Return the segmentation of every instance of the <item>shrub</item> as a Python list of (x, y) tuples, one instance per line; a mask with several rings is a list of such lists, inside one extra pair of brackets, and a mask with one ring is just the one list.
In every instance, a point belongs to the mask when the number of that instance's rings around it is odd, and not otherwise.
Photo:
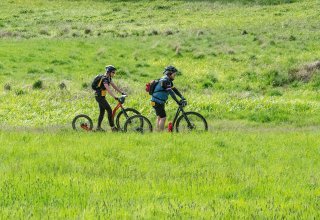
[(33, 83), (32, 88), (35, 89), (42, 89), (43, 87), (43, 82), (41, 80), (37, 80), (37, 81)]
[(21, 89), (20, 89), (18, 90), (16, 90), (15, 93), (17, 96), (22, 95), (27, 93), (23, 90)]
[(54, 73), (54, 69), (52, 68), (48, 68), (44, 70), (46, 73)]
[(152, 30), (152, 31), (148, 33), (149, 36), (154, 35), (158, 35), (160, 33), (156, 30)]
[(202, 52), (197, 52), (199, 53), (195, 53), (193, 56), (194, 59), (201, 59), (205, 58), (205, 54)]
[(289, 37), (289, 41), (295, 41), (296, 39), (296, 37), (292, 35)]
[(288, 77), (282, 74), (281, 74), (276, 70), (271, 70), (273, 71), (269, 71), (266, 75), (268, 85), (271, 85), (275, 87), (283, 86), (288, 83)]
[(166, 30), (165, 33), (165, 35), (169, 36), (167, 35), (173, 35), (174, 34), (173, 31), (169, 30)]
[(85, 34), (90, 34), (92, 32), (91, 28), (87, 27), (84, 31)]
[(278, 90), (272, 90), (267, 93), (269, 96), (282, 96), (282, 93)]
[(4, 90), (9, 91), (11, 90), (11, 85), (7, 83), (7, 84), (4, 85)]
[(206, 89), (207, 88), (211, 88), (215, 85), (209, 80), (206, 80), (202, 85), (202, 87)]
[(50, 32), (46, 29), (42, 29), (38, 32), (42, 35), (50, 36)]
[(65, 83), (63, 82), (62, 81), (59, 85), (59, 89), (62, 90), (66, 89), (67, 88)]
[(40, 73), (40, 70), (35, 68), (29, 68), (27, 72), (29, 74), (33, 74)]
[(117, 75), (120, 76), (126, 76), (129, 74), (127, 72), (121, 69), (120, 68), (117, 72)]
[(89, 83), (84, 82), (83, 84), (82, 82), (82, 87), (83, 89), (87, 89), (89, 87)]

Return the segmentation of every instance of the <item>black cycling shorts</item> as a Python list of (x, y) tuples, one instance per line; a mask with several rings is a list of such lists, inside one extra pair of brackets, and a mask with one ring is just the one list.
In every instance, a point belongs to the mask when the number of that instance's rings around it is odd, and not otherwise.
[(165, 104), (160, 104), (156, 102), (153, 102), (152, 100), (151, 104), (155, 110), (156, 111), (156, 115), (160, 117), (161, 118), (165, 118), (166, 116), (165, 108)]

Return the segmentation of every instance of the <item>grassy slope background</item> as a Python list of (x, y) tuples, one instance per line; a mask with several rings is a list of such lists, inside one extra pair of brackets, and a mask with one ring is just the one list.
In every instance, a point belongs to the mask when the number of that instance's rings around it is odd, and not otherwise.
[[(320, 80), (317, 71), (308, 73), (308, 80), (302, 79), (291, 70), (319, 59), (319, 18), (318, 1), (301, 1), (288, 4), (284, 1), (125, 1), (22, 1), (0, 1), (0, 28), (0, 123), (2, 128), (0, 132), (0, 218), (121, 218), (125, 217), (148, 218), (156, 217), (181, 218), (319, 218), (319, 129), (319, 90)], [(144, 90), (145, 83), (151, 79), (161, 76), (162, 69), (169, 64), (175, 65), (182, 71), (175, 83), (185, 94), (189, 101), (188, 109), (199, 111), (209, 119), (211, 132), (197, 136), (158, 134), (139, 136), (124, 134), (80, 134), (70, 131), (70, 122), (76, 113), (86, 113), (97, 119), (97, 107), (88, 85), (94, 76), (110, 63), (120, 68), (115, 79), (130, 95), (126, 105), (137, 108), (153, 120), (153, 113)], [(169, 115), (174, 113), (175, 107), (171, 100), (168, 110)], [(67, 89), (60, 89), (63, 82)]]
[[(225, 119), (251, 121), (255, 122), (292, 123), (296, 125), (319, 125), (319, 78), (317, 73), (310, 73), (309, 83), (302, 82), (299, 77), (290, 74), (290, 70), (319, 59), (319, 31), (317, 1), (306, 1), (271, 6), (264, 4), (225, 4), (220, 2), (201, 1), (113, 2), (97, 1), (92, 4), (85, 1), (36, 1), (27, 4), (26, 1), (3, 1), (1, 5), (0, 78), (2, 83), (0, 116), (3, 124), (34, 127), (56, 125), (68, 125), (75, 114), (86, 113), (97, 118), (97, 108), (90, 89), (86, 87), (97, 73), (102, 72), (105, 65), (113, 64), (120, 68), (115, 81), (128, 91), (130, 98), (127, 105), (137, 108), (150, 117), (154, 115), (143, 87), (150, 79), (160, 77), (164, 66), (171, 64), (176, 65), (182, 72), (175, 82), (188, 99), (190, 104), (189, 109), (199, 111), (210, 119)], [(39, 91), (32, 88), (40, 79), (43, 85)], [(60, 83), (66, 84), (67, 90), (59, 90)], [(177, 107), (171, 104), (168, 111), (172, 111)]]

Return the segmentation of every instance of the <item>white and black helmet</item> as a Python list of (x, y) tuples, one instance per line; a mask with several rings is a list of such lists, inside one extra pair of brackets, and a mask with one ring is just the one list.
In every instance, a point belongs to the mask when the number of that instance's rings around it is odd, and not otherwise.
[(109, 73), (117, 70), (113, 65), (109, 65), (105, 67), (107, 73)]

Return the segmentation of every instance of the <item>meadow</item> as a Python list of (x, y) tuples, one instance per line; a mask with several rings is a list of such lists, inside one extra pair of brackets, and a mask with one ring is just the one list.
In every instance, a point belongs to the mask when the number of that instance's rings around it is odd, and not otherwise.
[(307, 131), (285, 129), (265, 129), (222, 131), (197, 135), (197, 138), (181, 134), (162, 134), (163, 141), (159, 141), (159, 134), (140, 136), (129, 134), (108, 134), (106, 143), (106, 135), (99, 133), (80, 134), (68, 131), (54, 133), (42, 132), (1, 132), (0, 137), (1, 142), (5, 147), (0, 148), (1, 174), (0, 189), (0, 216), (5, 219), (30, 218), (35, 219), (51, 217), (56, 219), (125, 218), (221, 218), (225, 219), (244, 218), (258, 218), (315, 219), (319, 218), (320, 193), (319, 186), (319, 154), (320, 148), (319, 131), (307, 130)]
[[(211, 120), (227, 119), (263, 123), (285, 124), (289, 123), (300, 126), (318, 125), (320, 121), (319, 112), (319, 68), (306, 72), (300, 71), (304, 66), (319, 60), (319, 31), (317, 1), (304, 1), (295, 3), (275, 5), (257, 4), (250, 5), (200, 1), (115, 2), (96, 1), (88, 7), (89, 3), (85, 1), (38, 1), (28, 4), (24, 1), (3, 1), (1, 6), (0, 77), (2, 84), (0, 118), (4, 125), (34, 127), (56, 125), (69, 125), (74, 114), (85, 113), (97, 117), (97, 107), (90, 88), (91, 78), (104, 71), (104, 65), (112, 64), (120, 68), (114, 81), (129, 93), (128, 106), (137, 108), (144, 114), (152, 118), (153, 112), (149, 103), (149, 97), (144, 90), (146, 83), (153, 79), (161, 77), (164, 67), (170, 64), (175, 65), (181, 72), (174, 83), (189, 101), (190, 110), (200, 111)], [(171, 102), (169, 110), (173, 110), (177, 107)]]
[[(82, 219), (103, 218), (267, 218), (314, 219), (319, 218), (319, 156), (320, 90), (319, 0), (296, 1), (284, 0), (166, 1), (68, 1), (64, 0), (48, 1), (5, 0), (0, 3), (0, 218), (8, 219), (27, 218), (78, 218)], [(119, 68), (113, 81), (129, 94), (124, 106), (136, 108), (153, 122), (156, 118), (149, 102), (150, 97), (145, 91), (145, 83), (160, 77), (165, 66), (174, 64), (180, 71), (174, 83), (189, 101), (186, 110), (200, 112), (209, 121), (209, 132), (204, 134), (178, 134), (158, 133), (147, 135), (104, 133), (79, 133), (71, 131), (71, 120), (78, 113), (90, 114), (96, 124), (98, 110), (90, 85), (91, 81), (109, 63)], [(173, 117), (177, 106), (170, 99), (167, 108), (169, 122)], [(113, 107), (116, 102), (109, 99)]]

